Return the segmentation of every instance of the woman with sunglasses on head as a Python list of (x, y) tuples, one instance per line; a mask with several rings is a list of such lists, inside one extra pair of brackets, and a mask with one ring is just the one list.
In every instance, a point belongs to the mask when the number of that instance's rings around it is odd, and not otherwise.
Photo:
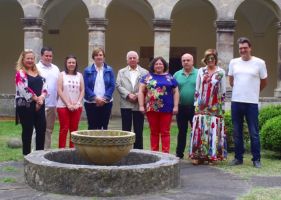
[[(73, 131), (77, 131), (82, 111), (82, 100), (84, 96), (84, 82), (82, 74), (78, 72), (78, 66), (77, 59), (74, 55), (70, 55), (65, 58), (64, 66), (65, 64), (65, 70), (60, 73), (58, 80), (58, 94), (59, 96), (57, 104), (57, 109), (60, 127), (59, 134), (59, 148), (66, 148), (66, 143), (67, 135)], [(69, 147), (72, 148), (74, 147), (70, 136), (69, 141)]]
[(31, 50), (24, 50), (20, 55), (17, 62), (15, 79), (16, 89), (15, 104), (16, 102), (16, 124), (19, 118), (22, 128), (23, 155), (28, 155), (31, 151), (31, 141), (34, 127), (36, 131), (36, 150), (43, 150), (44, 146), (46, 126), (45, 109), (45, 98), (47, 94), (47, 88), (45, 83), (45, 79), (40, 75), (36, 67), (35, 62), (35, 53)]
[(223, 117), (224, 111), (224, 104), (226, 89), (226, 82), (225, 71), (221, 68), (217, 66), (218, 58), (217, 51), (214, 49), (209, 49), (205, 51), (205, 55), (202, 61), (206, 66), (199, 69), (196, 82), (195, 103), (195, 114), (193, 120), (190, 148), (190, 156), (193, 164), (202, 164), (206, 161), (212, 163), (216, 161), (225, 159), (227, 155), (226, 148), (226, 144), (224, 128), (224, 121)]

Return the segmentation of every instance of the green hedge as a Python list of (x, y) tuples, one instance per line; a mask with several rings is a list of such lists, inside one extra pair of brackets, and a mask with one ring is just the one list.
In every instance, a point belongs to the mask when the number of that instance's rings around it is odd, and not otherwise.
[[(279, 144), (279, 135), (281, 139), (281, 117), (279, 121), (279, 125), (276, 121), (275, 117), (280, 116), (281, 116), (281, 105), (271, 105), (263, 108), (259, 111), (259, 128), (261, 136), (261, 142), (263, 147), (267, 149), (278, 151), (279, 151), (277, 147), (278, 147), (278, 144), (281, 151), (281, 141)], [(231, 117), (231, 111), (226, 111), (224, 117), (225, 121), (225, 125), (227, 137), (227, 141), (228, 151), (232, 151), (234, 147), (233, 134), (233, 129)], [(244, 120), (244, 140), (246, 145), (246, 150), (249, 150), (250, 145), (249, 142), (250, 138), (247, 125), (246, 120)], [(270, 124), (268, 125), (265, 128), (265, 124)], [(279, 128), (279, 132), (277, 131)]]
[(271, 106), (267, 106), (263, 108), (259, 111), (259, 129), (261, 130), (263, 126), (266, 122), (266, 121), (275, 117), (279, 115), (281, 115), (281, 105), (269, 105)]
[[(232, 122), (231, 113), (230, 111), (226, 111), (224, 115), (225, 125), (227, 140), (227, 147), (228, 151), (233, 151), (234, 147), (233, 132), (233, 127)], [(248, 150), (248, 146), (250, 145), (246, 145), (250, 142), (249, 141), (248, 127), (245, 119), (244, 122), (243, 131), (244, 135), (244, 139), (246, 146), (246, 150)]]
[(264, 148), (267, 149), (281, 152), (281, 115), (280, 115), (266, 121), (264, 125), (262, 127), (260, 135), (261, 137), (261, 143)]

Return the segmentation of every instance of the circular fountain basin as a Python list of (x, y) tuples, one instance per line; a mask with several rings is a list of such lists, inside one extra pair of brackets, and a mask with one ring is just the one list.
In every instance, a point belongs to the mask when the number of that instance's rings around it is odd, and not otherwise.
[(180, 180), (180, 176), (179, 159), (173, 155), (164, 153), (132, 149), (128, 155), (114, 165), (108, 166), (104, 166), (94, 165), (82, 158), (75, 149), (58, 149), (60, 150), (39, 151), (35, 151), (24, 157), (24, 171), (26, 183), (33, 188), (41, 191), (71, 195), (86, 196), (118, 196), (144, 194), (154, 192), (158, 192), (179, 186)]
[(126, 131), (116, 130), (82, 130), (80, 131), (75, 131), (71, 133), (71, 139), (80, 155), (86, 160), (95, 164), (102, 165), (110, 165), (120, 161), (123, 157), (127, 155), (132, 148), (135, 141), (135, 133)]

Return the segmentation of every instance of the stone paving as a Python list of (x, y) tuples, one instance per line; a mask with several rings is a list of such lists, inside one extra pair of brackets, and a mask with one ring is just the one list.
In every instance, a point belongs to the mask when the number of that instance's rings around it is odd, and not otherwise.
[[(165, 192), (134, 196), (110, 197), (105, 198), (91, 197), (83, 197), (55, 194), (37, 191), (28, 186), (24, 181), (23, 168), (23, 162), (4, 162), (0, 163), (0, 199), (7, 200), (66, 200), (64, 199), (73, 200), (79, 199), (80, 200), (128, 200), (132, 199), (139, 200), (184, 200), (188, 199), (193, 200), (225, 200), (236, 199), (240, 196), (246, 193), (253, 187), (281, 187), (281, 177), (263, 177), (255, 176), (249, 179), (243, 179), (232, 174), (226, 173), (212, 166), (204, 165), (194, 166), (187, 160), (180, 160), (180, 166), (181, 182), (179, 187), (165, 191)], [(117, 128), (120, 124), (120, 120), (110, 124), (112, 129)]]

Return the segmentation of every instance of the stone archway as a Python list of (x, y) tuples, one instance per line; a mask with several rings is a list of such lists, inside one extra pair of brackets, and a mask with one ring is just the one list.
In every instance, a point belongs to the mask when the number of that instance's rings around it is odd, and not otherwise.
[(48, 1), (44, 6), (43, 12), (41, 13), (42, 17), (45, 21), (43, 36), (43, 45), (52, 47), (54, 50), (54, 63), (58, 65), (62, 71), (63, 67), (64, 59), (67, 55), (71, 54), (75, 55), (78, 59), (79, 71), (83, 71), (84, 67), (88, 64), (88, 27), (86, 23), (86, 18), (88, 18), (88, 10), (82, 0), (74, 0), (70, 1), (64, 0), (57, 0), (55, 1)]
[[(177, 68), (173, 71), (176, 71), (181, 68), (180, 63), (180, 56), (187, 51), (192, 54), (193, 54), (196, 67), (197, 66), (202, 66), (201, 61), (205, 50), (209, 48), (216, 48), (216, 29), (214, 25), (214, 21), (216, 20), (216, 11), (208, 1), (204, 0), (180, 0), (175, 6), (172, 13), (171, 17), (173, 21), (171, 33), (171, 38), (170, 61), (172, 61), (169, 65)], [(173, 66), (173, 61), (175, 64), (175, 66)]]
[(0, 77), (0, 93), (13, 94), (15, 93), (14, 79), (15, 71), (15, 64), (18, 58), (20, 53), (24, 49), (23, 38), (24, 38), (23, 27), (21, 20), (23, 17), (23, 11), (19, 3), (15, 0), (0, 0), (0, 25), (1, 29), (0, 34), (0, 54), (2, 59), (0, 61), (1, 70)]
[[(239, 6), (235, 14), (235, 20), (237, 20), (236, 30), (234, 36), (234, 41), (238, 38), (242, 36), (248, 37), (251, 41), (253, 46), (252, 53), (253, 55), (264, 59), (267, 65), (268, 75), (268, 86), (262, 91), (261, 96), (273, 96), (274, 89), (276, 88), (277, 76), (277, 56), (278, 52), (277, 35), (277, 30), (276, 23), (279, 21), (276, 15), (278, 8), (278, 6), (272, 3), (259, 0), (246, 0)], [(238, 52), (238, 48), (236, 42), (235, 42), (234, 49), (234, 53), (235, 57), (239, 56)]]

